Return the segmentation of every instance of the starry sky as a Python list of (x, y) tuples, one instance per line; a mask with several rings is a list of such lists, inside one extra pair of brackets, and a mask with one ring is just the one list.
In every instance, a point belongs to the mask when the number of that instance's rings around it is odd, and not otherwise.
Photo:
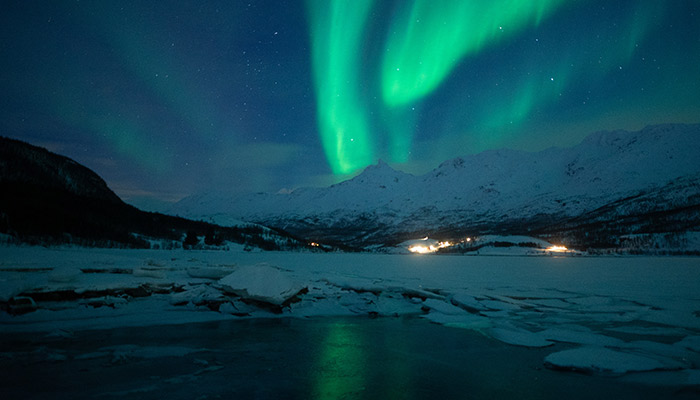
[(194, 193), (216, 190), (229, 193), (276, 192), (303, 186), (325, 186), (348, 178), (380, 159), (401, 170), (421, 175), (450, 158), (502, 147), (530, 151), (576, 145), (591, 131), (641, 128), (650, 124), (673, 122), (700, 123), (700, 2), (696, 0), (503, 0), (481, 1), (458, 0), (158, 1), (5, 1), (0, 6), (0, 135), (20, 139), (67, 156), (93, 169), (126, 201), (148, 210), (164, 210), (168, 203)]

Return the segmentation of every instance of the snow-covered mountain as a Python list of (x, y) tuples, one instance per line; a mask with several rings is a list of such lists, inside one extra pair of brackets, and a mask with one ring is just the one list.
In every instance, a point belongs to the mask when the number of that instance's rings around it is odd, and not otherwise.
[[(465, 234), (497, 233), (555, 235), (573, 242), (586, 240), (582, 237), (591, 233), (581, 231), (582, 226), (604, 224), (607, 231), (620, 217), (635, 221), (620, 233), (640, 233), (639, 228), (650, 224), (645, 215), (655, 213), (656, 231), (699, 230), (698, 207), (700, 203), (700, 124), (669, 124), (648, 127), (638, 132), (606, 131), (591, 134), (579, 145), (569, 148), (552, 148), (534, 153), (511, 150), (495, 150), (449, 160), (421, 177), (395, 170), (382, 161), (367, 168), (354, 178), (326, 188), (301, 188), (288, 193), (248, 195), (232, 199), (213, 193), (188, 197), (177, 204), (170, 212), (188, 217), (235, 218), (280, 228), (310, 238), (359, 245), (396, 243), (420, 235), (455, 237)], [(683, 226), (664, 226), (668, 212)]]

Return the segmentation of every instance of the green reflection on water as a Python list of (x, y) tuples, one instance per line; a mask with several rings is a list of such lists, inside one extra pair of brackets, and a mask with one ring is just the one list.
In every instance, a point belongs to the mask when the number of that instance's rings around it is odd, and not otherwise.
[(365, 353), (366, 345), (363, 337), (360, 333), (357, 326), (349, 323), (337, 322), (328, 327), (324, 339), (321, 344), (316, 365), (313, 369), (312, 384), (312, 399), (335, 399), (354, 394), (359, 394), (365, 389), (367, 364), (368, 359)]

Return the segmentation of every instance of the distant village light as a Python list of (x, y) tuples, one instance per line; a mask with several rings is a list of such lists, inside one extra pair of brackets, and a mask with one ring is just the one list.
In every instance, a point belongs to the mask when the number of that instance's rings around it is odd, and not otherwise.
[[(449, 247), (453, 245), (450, 241), (444, 241), (442, 242), (437, 242), (436, 244), (424, 245), (412, 245), (408, 247), (408, 250), (413, 253), (425, 254), (428, 253), (433, 253), (437, 251), (442, 248)], [(428, 239), (427, 237), (419, 240), (423, 241), (427, 241)]]
[(547, 248), (546, 251), (553, 252), (568, 252), (569, 250), (567, 247), (559, 245), (554, 245)]
[(409, 251), (415, 253), (423, 254), (427, 253), (434, 252), (434, 246), (429, 246), (414, 245), (414, 246), (407, 247)]

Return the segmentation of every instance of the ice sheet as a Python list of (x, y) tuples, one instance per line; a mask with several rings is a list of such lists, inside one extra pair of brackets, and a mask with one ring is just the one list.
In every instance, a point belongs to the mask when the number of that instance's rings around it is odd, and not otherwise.
[[(21, 294), (35, 298), (39, 310), (23, 314), (0, 312), (0, 329), (7, 332), (38, 331), (54, 332), (122, 326), (141, 326), (226, 319), (362, 315), (371, 316), (421, 315), (436, 324), (478, 331), (504, 343), (532, 347), (552, 345), (551, 365), (611, 372), (637, 371), (674, 366), (686, 370), (700, 362), (700, 297), (696, 294), (700, 283), (700, 258), (605, 257), (484, 257), (295, 253), (271, 252), (254, 253), (227, 251), (173, 251), (14, 247), (0, 247), (0, 303), (10, 312), (12, 298)], [(250, 299), (278, 306), (273, 312)]]

